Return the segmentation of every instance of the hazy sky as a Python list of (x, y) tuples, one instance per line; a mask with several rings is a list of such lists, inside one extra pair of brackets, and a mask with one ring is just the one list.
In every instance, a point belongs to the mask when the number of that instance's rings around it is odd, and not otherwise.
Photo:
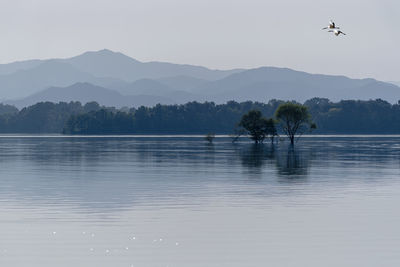
[[(89, 50), (99, 50), (105, 48), (122, 52), (141, 61), (163, 61), (201, 65), (213, 68), (227, 69), (241, 67), (275, 66), (286, 67), (316, 73), (341, 74), (353, 77), (373, 77), (383, 80), (393, 80), (400, 81), (400, 1), (394, 0), (194, 0), (0, 0), (0, 62), (5, 63), (17, 60), (37, 58), (70, 57)], [(321, 30), (332, 17), (348, 36), (337, 37)]]

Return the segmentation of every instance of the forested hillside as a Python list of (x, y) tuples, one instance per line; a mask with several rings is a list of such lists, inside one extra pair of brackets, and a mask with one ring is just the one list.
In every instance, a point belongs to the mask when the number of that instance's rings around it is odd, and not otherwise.
[(14, 107), (7, 105), (0, 105), (0, 133), (32, 133), (36, 134), (43, 133), (61, 133), (67, 120), (74, 114), (81, 114), (93, 111), (99, 110), (100, 106), (96, 102), (91, 102), (84, 105), (78, 102), (72, 102), (68, 103), (62, 102), (56, 104), (49, 102), (42, 102), (23, 109), (19, 111)]
[[(276, 109), (284, 101), (272, 100), (267, 103), (262, 103), (249, 101), (240, 103), (233, 101), (223, 104), (217, 105), (211, 102), (200, 103), (192, 102), (182, 105), (158, 105), (152, 108), (147, 107), (118, 109), (111, 107), (102, 107), (94, 101), (83, 105), (79, 102), (61, 103), (42, 102), (21, 110), (8, 105), (0, 105), (0, 133), (54, 133), (77, 134), (204, 134), (208, 133), (225, 134), (233, 133), (242, 115), (253, 109), (258, 109), (267, 117), (273, 117)], [(335, 103), (323, 98), (314, 98), (303, 103), (308, 107), (314, 121), (317, 125), (317, 130), (313, 133), (324, 134), (400, 134), (400, 104), (392, 104), (382, 100), (358, 101), (348, 100)]]
[[(284, 101), (272, 100), (267, 103), (247, 102), (238, 103), (233, 101), (220, 105), (212, 103), (199, 103), (193, 102), (182, 105), (158, 105), (152, 108), (142, 107), (136, 110), (132, 109), (129, 113), (108, 111), (103, 109), (95, 112), (72, 116), (68, 121), (63, 133), (74, 134), (202, 134), (208, 133), (228, 134), (233, 132), (242, 115), (253, 109), (258, 109), (267, 117), (273, 117), (276, 109)], [(315, 133), (344, 134), (400, 134), (400, 104), (393, 105), (382, 100), (366, 101), (343, 101), (336, 103), (331, 102), (327, 99), (315, 98), (304, 102), (309, 109), (313, 119), (317, 126)]]

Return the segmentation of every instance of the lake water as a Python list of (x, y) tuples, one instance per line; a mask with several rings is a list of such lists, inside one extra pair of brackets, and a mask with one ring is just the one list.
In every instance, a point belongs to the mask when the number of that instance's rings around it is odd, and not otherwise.
[(105, 267), (175, 266), (179, 267), (328, 266), (400, 266), (400, 136), (320, 137), (304, 137), (292, 151), (284, 141), (274, 147), (269, 144), (256, 146), (244, 141), (233, 145), (228, 138), (217, 138), (213, 145), (206, 144), (202, 138), (194, 137), (35, 137), (2, 136), (0, 142), (0, 266), (68, 267), (72, 266)]

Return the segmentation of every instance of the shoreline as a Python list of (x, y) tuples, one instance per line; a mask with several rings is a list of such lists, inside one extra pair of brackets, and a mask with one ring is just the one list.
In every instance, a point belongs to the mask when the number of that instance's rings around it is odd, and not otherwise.
[[(74, 135), (52, 134), (0, 134), (0, 139), (3, 138), (204, 138), (206, 134), (202, 135), (198, 134), (189, 135), (181, 134), (183, 135), (175, 134), (164, 134), (134, 135), (116, 135), (118, 134), (110, 135)], [(400, 134), (336, 134), (323, 134), (319, 135), (313, 134), (315, 135), (302, 135), (301, 139), (302, 138), (400, 138)], [(215, 135), (215, 138), (231, 138), (231, 135)], [(241, 138), (247, 138), (247, 136), (241, 136)], [(285, 135), (281, 135), (280, 137), (285, 138)]]

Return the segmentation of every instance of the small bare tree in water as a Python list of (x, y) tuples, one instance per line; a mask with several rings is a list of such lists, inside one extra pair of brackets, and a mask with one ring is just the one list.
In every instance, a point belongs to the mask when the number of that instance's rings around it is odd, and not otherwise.
[(234, 131), (234, 133), (230, 135), (231, 140), (232, 138), (232, 143), (233, 143), (237, 142), (242, 135), (246, 134), (246, 132), (243, 128), (237, 127)]
[(215, 139), (215, 134), (213, 133), (209, 133), (205, 136), (205, 140), (209, 142), (210, 144), (213, 143), (214, 137)]

